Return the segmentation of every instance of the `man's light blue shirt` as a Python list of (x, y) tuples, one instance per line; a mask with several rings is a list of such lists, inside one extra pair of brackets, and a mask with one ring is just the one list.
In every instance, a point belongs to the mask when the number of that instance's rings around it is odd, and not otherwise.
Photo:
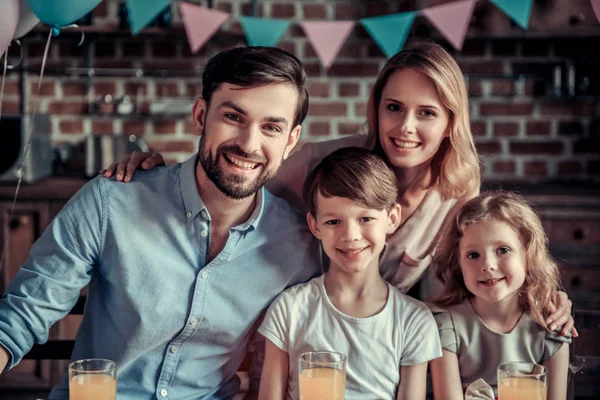
[[(198, 192), (195, 176), (196, 160), (195, 156), (184, 163), (137, 174), (132, 182), (125, 184), (99, 177), (88, 182), (69, 202), (33, 246), (29, 257), (9, 286), (7, 292), (0, 302), (0, 343), (11, 353), (10, 367), (14, 366), (34, 344), (47, 341), (50, 326), (65, 316), (78, 300), (81, 288), (88, 284), (88, 296), (72, 359), (104, 358), (116, 361), (118, 370), (118, 399), (231, 399), (238, 389), (239, 381), (235, 374), (242, 360), (260, 314), (281, 291), (321, 273), (320, 247), (306, 226), (304, 216), (264, 189), (259, 190), (255, 210), (246, 222), (231, 229), (225, 247), (213, 260), (209, 259), (211, 218)], [(50, 399), (68, 399), (68, 382), (65, 376), (51, 393)]]

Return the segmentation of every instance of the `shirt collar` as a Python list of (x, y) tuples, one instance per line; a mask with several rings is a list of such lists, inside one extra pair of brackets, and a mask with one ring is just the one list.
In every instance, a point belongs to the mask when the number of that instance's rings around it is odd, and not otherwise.
[[(199, 194), (196, 179), (196, 169), (198, 161), (198, 152), (186, 161), (182, 163), (180, 174), (180, 186), (185, 210), (186, 218), (189, 221), (202, 211), (206, 212), (206, 218), (209, 219), (209, 214), (207, 209)], [(235, 230), (246, 231), (256, 229), (263, 214), (266, 199), (264, 186), (257, 192), (257, 196), (255, 208), (249, 219), (240, 225), (231, 228)]]

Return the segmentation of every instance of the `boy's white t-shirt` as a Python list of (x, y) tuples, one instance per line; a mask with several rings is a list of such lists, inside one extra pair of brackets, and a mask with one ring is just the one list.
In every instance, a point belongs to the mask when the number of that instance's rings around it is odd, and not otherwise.
[(299, 357), (303, 352), (316, 351), (333, 351), (347, 355), (346, 400), (394, 399), (400, 379), (400, 366), (416, 365), (442, 356), (440, 341), (435, 320), (426, 305), (404, 294), (389, 284), (388, 299), (382, 311), (368, 318), (355, 318), (344, 314), (335, 308), (327, 296), (324, 284), (324, 275), (305, 283), (289, 288), (272, 303), (258, 331), (264, 336), (289, 355), (289, 370), (287, 400), (299, 399), (298, 384)]

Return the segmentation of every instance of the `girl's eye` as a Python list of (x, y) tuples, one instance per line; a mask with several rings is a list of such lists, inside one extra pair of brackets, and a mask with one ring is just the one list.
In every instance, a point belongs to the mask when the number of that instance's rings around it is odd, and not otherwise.
[(337, 225), (341, 222), (338, 220), (332, 219), (334, 220), (329, 220), (324, 223), (327, 225)]
[(360, 217), (360, 222), (369, 222), (375, 219), (372, 217), (362, 217), (361, 219)]
[(466, 255), (467, 260), (468, 259), (477, 259), (479, 256), (480, 255), (476, 252), (471, 252)]
[(498, 254), (506, 254), (510, 252), (510, 249), (506, 247), (500, 247), (499, 249), (498, 247), (498, 251), (497, 249)]
[(390, 111), (395, 112), (400, 111), (400, 107), (399, 105), (394, 103), (389, 103), (386, 108)]
[(433, 111), (429, 110), (424, 110), (422, 111), (422, 115), (423, 115), (427, 117), (436, 117), (436, 115)]
[(226, 115), (225, 113), (225, 117), (230, 120), (237, 122), (241, 121), (240, 117), (238, 115), (234, 114), (227, 113)]

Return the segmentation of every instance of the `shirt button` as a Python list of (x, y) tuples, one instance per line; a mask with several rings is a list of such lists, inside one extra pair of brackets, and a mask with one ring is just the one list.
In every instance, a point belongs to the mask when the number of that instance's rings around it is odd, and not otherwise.
[(195, 326), (198, 322), (197, 318), (196, 317), (192, 317), (190, 320), (190, 324), (193, 326)]
[(203, 237), (207, 237), (208, 233), (206, 230), (204, 230), (201, 232), (201, 236)]
[(192, 213), (190, 212), (188, 212), (187, 215), (188, 218), (192, 216)]
[(201, 214), (204, 219), (208, 218), (207, 217), (207, 215), (206, 211), (202, 211)]
[(176, 346), (171, 346), (170, 350), (171, 352), (172, 353), (176, 353), (178, 349)]
[(206, 279), (208, 275), (208, 273), (206, 272), (202, 272), (201, 274), (201, 278), (204, 279)]
[(168, 394), (167, 390), (166, 389), (162, 389), (160, 392), (160, 394), (162, 397), (166, 397)]

